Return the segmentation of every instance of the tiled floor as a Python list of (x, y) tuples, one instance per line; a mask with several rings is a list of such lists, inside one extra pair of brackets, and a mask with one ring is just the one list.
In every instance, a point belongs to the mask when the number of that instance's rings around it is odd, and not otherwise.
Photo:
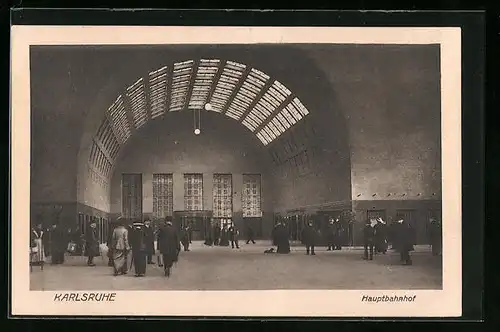
[(107, 266), (107, 261), (100, 257), (95, 259), (96, 267), (87, 267), (85, 257), (67, 257), (64, 265), (52, 266), (47, 264), (43, 272), (36, 266), (31, 274), (31, 290), (218, 290), (231, 290), (306, 289), (440, 289), (442, 284), (442, 274), (441, 257), (432, 257), (428, 247), (419, 247), (413, 254), (413, 266), (403, 266), (399, 264), (399, 254), (390, 251), (387, 255), (377, 255), (373, 261), (362, 260), (362, 250), (356, 249), (329, 252), (322, 248), (317, 248), (317, 256), (307, 256), (303, 247), (294, 247), (290, 255), (263, 254), (269, 246), (268, 240), (254, 245), (242, 245), (240, 250), (227, 247), (205, 247), (200, 243), (194, 243), (190, 252), (182, 252), (170, 278), (165, 278), (160, 267), (149, 265), (145, 278), (135, 278), (133, 270), (126, 276), (113, 277), (111, 268)]

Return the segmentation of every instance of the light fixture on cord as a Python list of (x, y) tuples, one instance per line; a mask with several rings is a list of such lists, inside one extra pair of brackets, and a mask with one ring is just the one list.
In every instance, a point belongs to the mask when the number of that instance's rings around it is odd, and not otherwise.
[(199, 109), (195, 109), (194, 111), (193, 109), (194, 119), (194, 133), (195, 135), (199, 135), (201, 132), (201, 110)]

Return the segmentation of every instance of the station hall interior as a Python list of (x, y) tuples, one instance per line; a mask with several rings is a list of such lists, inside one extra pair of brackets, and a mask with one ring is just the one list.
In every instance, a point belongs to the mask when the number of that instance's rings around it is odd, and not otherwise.
[(298, 241), (304, 222), (311, 219), (318, 230), (326, 226), (330, 217), (340, 217), (348, 226), (347, 245), (361, 245), (362, 227), (367, 219), (378, 216), (389, 222), (403, 217), (414, 226), (417, 244), (428, 244), (428, 224), (431, 217), (441, 219), (441, 133), (439, 45), (278, 45), (256, 44), (251, 45), (65, 46), (37, 46), (30, 49), (31, 91), (31, 223), (42, 223), (47, 227), (57, 221), (63, 227), (84, 230), (91, 220), (97, 220), (102, 243), (106, 241), (109, 221), (121, 216), (127, 219), (156, 219), (169, 217), (178, 224), (189, 222), (193, 225), (193, 240), (202, 240), (210, 220), (231, 221), (241, 230), (251, 226), (257, 239), (269, 239), (276, 220), (286, 220), (292, 241)]

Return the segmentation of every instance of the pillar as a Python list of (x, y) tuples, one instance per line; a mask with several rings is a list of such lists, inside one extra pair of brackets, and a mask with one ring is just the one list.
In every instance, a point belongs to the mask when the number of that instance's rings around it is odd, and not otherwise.
[(184, 174), (182, 173), (173, 173), (173, 210), (176, 211), (183, 211), (184, 209)]
[(203, 210), (212, 211), (213, 209), (213, 173), (204, 173), (203, 176)]

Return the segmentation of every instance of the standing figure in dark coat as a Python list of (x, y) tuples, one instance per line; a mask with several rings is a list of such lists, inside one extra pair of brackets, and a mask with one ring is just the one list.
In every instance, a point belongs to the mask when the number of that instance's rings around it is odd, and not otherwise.
[(192, 244), (192, 236), (193, 228), (193, 224), (191, 221), (188, 225), (187, 232), (188, 236), (189, 244)]
[(396, 248), (400, 253), (400, 258), (401, 262), (405, 265), (411, 265), (412, 261), (410, 256), (410, 252), (413, 248), (414, 237), (413, 230), (410, 224), (402, 219), (397, 221), (397, 228), (395, 228), (397, 234), (397, 238), (395, 240)]
[(97, 231), (97, 226), (95, 222), (96, 221), (92, 221), (90, 225), (85, 234), (85, 254), (88, 258), (87, 265), (90, 266), (95, 266), (93, 261), (95, 257), (100, 255), (99, 246), (99, 239)]
[(339, 218), (336, 218), (333, 225), (334, 231), (334, 245), (333, 250), (341, 250), (342, 248), (343, 228)]
[(214, 239), (214, 222), (212, 219), (209, 224), (208, 222), (209, 221), (204, 221), (208, 223), (208, 225), (205, 226), (205, 240), (204, 245), (210, 246), (214, 245), (215, 240)]
[(375, 232), (374, 225), (375, 221), (372, 219), (366, 222), (363, 230), (364, 242), (364, 254), (363, 258), (366, 260), (373, 260), (373, 255), (375, 240)]
[(376, 252), (386, 254), (388, 245), (387, 236), (387, 227), (386, 223), (381, 219), (383, 218), (378, 218), (374, 227), (375, 234), (375, 238)]
[(135, 272), (135, 277), (143, 277), (146, 272), (148, 247), (147, 246), (147, 236), (144, 224), (140, 221), (133, 222), (133, 230), (129, 234), (129, 243), (131, 247), (132, 251), (132, 256)]
[(182, 244), (184, 251), (190, 251), (189, 248), (190, 243), (189, 238), (189, 226), (185, 226), (181, 229), (181, 233), (180, 240)]
[(288, 254), (290, 253), (290, 249), (289, 236), (287, 228), (281, 223), (277, 223), (279, 224), (275, 227), (275, 235), (274, 233), (277, 249), (277, 253), (282, 254)]
[[(157, 228), (154, 233), (155, 238), (157, 243), (156, 246), (156, 250), (160, 251), (160, 247), (159, 234), (160, 230), (166, 226), (166, 221), (164, 220), (160, 220), (157, 225)], [(163, 258), (160, 252), (160, 255), (157, 256), (157, 263), (159, 267), (163, 267), (164, 266), (163, 262)]]
[(213, 237), (214, 245), (216, 246), (220, 245), (221, 239), (221, 228), (218, 222), (214, 222), (213, 229), (214, 239)]
[(278, 227), (280, 227), (282, 226), (281, 222), (278, 221), (274, 226), (274, 227), (271, 233), (272, 243), (273, 246), (277, 246), (278, 245), (277, 234)]
[(430, 243), (432, 247), (432, 255), (436, 256), (440, 254), (441, 254), (442, 248), (442, 227), (440, 222), (433, 218), (431, 218), (430, 223), (429, 235), (430, 237)]
[(115, 222), (110, 222), (108, 226), (108, 231), (107, 235), (106, 244), (108, 248), (108, 264), (109, 268), (114, 266), (113, 255), (113, 233), (114, 231), (119, 225), (123, 220), (119, 217), (117, 221)]
[(45, 234), (43, 238), (43, 244), (45, 258), (51, 256), (51, 244), (50, 246), (51, 241), (52, 229), (50, 228), (46, 228), (46, 227), (43, 229)]
[(249, 244), (251, 241), (254, 245), (255, 244), (254, 237), (254, 231), (251, 225), (247, 225), (246, 234), (247, 235), (247, 239), (246, 244)]
[(167, 222), (166, 225), (162, 225), (158, 231), (158, 244), (160, 252), (163, 258), (164, 270), (165, 276), (169, 277), (171, 273), (172, 264), (178, 260), (178, 254), (180, 250), (180, 240), (176, 230), (173, 226), (171, 222)]
[(153, 259), (154, 254), (155, 256), (154, 237), (154, 231), (151, 225), (151, 221), (147, 218), (144, 223), (144, 229), (146, 240), (145, 238), (146, 244), (147, 264), (154, 264)]
[(232, 249), (236, 248), (239, 249), (239, 244), (238, 240), (239, 236), (239, 230), (233, 225), (232, 224), (228, 231)]
[(327, 251), (330, 251), (335, 249), (335, 232), (334, 219), (330, 217), (326, 232), (327, 247)]
[(229, 235), (228, 226), (226, 225), (225, 224), (221, 230), (220, 241), (219, 245), (222, 246), (229, 246)]
[(311, 222), (310, 220), (304, 229), (303, 228), (302, 235), (302, 239), (303, 243), (306, 247), (306, 255), (315, 255), (315, 246), (317, 239), (318, 235)]
[(67, 232), (65, 232), (56, 224), (52, 225), (51, 236), (50, 248), (51, 254), (51, 264), (64, 264), (64, 255), (67, 249), (67, 245), (69, 241), (67, 236)]

